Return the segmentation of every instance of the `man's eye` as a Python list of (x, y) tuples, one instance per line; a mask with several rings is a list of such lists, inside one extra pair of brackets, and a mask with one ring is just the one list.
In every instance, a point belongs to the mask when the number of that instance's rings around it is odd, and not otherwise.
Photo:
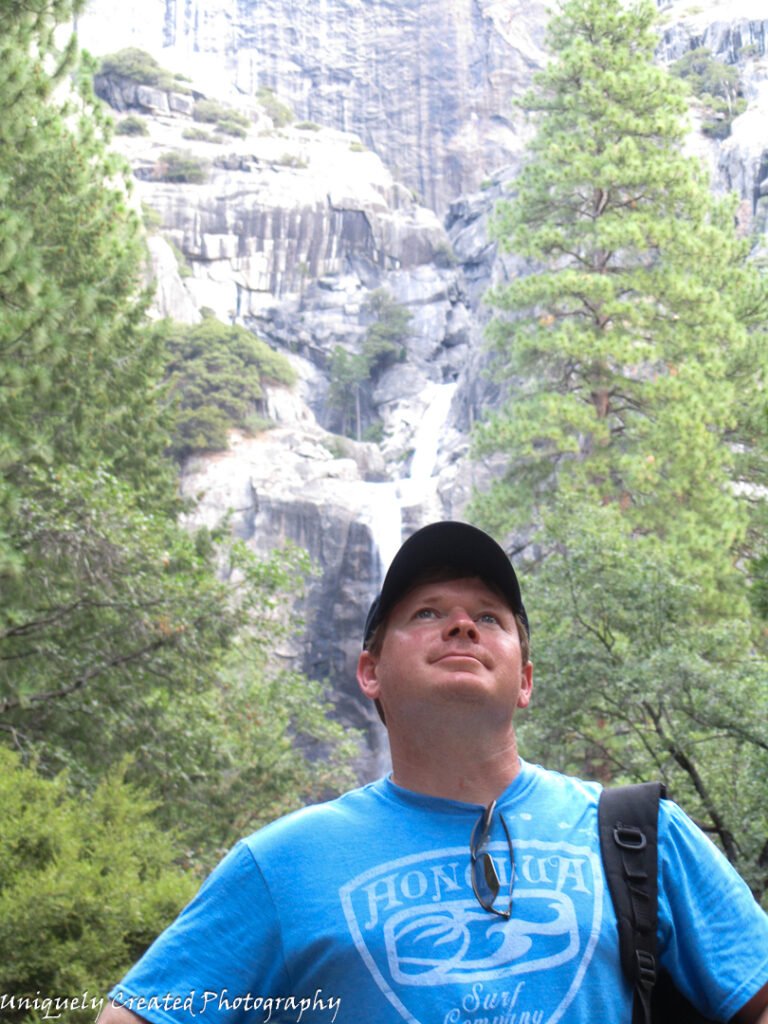
[(477, 617), (479, 622), (488, 623), (496, 625), (500, 624), (500, 620), (495, 614), (491, 613), (483, 613)]
[(415, 617), (419, 619), (430, 619), (436, 617), (437, 613), (434, 609), (430, 608), (423, 608), (416, 611)]

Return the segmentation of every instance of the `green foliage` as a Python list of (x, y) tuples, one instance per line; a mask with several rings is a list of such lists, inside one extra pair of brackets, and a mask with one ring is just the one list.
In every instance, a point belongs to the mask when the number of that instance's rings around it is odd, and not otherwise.
[(172, 239), (168, 238), (166, 240), (175, 257), (180, 278), (184, 279), (192, 276), (192, 269), (185, 255)]
[(153, 693), (172, 683), (181, 707), (186, 693), (203, 689), (215, 675), (218, 658), (245, 619), (241, 608), (232, 604), (228, 589), (214, 574), (214, 552), (210, 539), (180, 530), (171, 515), (153, 505), (148, 496), (103, 469), (62, 468), (31, 473), (15, 519), (6, 525), (9, 539), (25, 561), (24, 575), (4, 579), (4, 608), (0, 628), (0, 723), (5, 734), (19, 746), (38, 748), (42, 766), (52, 771), (69, 765), (74, 782), (86, 784), (98, 775), (99, 767), (131, 751), (141, 765), (162, 732)]
[(555, 56), (524, 101), (539, 120), (528, 163), (515, 183), (516, 199), (499, 204), (494, 230), (502, 245), (526, 258), (530, 272), (493, 291), (490, 298), (500, 311), (489, 332), (496, 351), (495, 375), (510, 386), (509, 403), (484, 423), (476, 437), (477, 454), (506, 453), (507, 467), (475, 505), (479, 519), (499, 534), (529, 530), (541, 558), (527, 590), (546, 695), (528, 727), (541, 745), (535, 756), (607, 778), (665, 773), (760, 892), (767, 882), (757, 862), (768, 824), (749, 774), (764, 769), (765, 728), (739, 729), (738, 720), (765, 686), (764, 632), (750, 617), (749, 580), (762, 501), (745, 501), (733, 481), (765, 482), (765, 347), (761, 332), (768, 308), (767, 290), (733, 231), (733, 202), (712, 199), (701, 166), (681, 155), (685, 106), (679, 83), (654, 64), (653, 5), (643, 2), (625, 6), (616, 0), (569, 0), (550, 24), (549, 41)]
[(182, 132), (182, 138), (194, 141), (202, 141), (220, 144), (224, 141), (222, 138), (213, 134), (204, 128), (196, 127), (185, 128)]
[(139, 289), (143, 253), (136, 217), (126, 201), (126, 189), (118, 184), (107, 188), (104, 181), (120, 182), (121, 166), (104, 147), (99, 111), (92, 104), (87, 78), (80, 78), (80, 94), (57, 104), (51, 92), (74, 57), (71, 47), (51, 78), (45, 73), (42, 40), (30, 38), (26, 21), (7, 25), (0, 41), (0, 99), (6, 112), (0, 126), (0, 512), (0, 574), (24, 572), (24, 556), (7, 537), (8, 524), (13, 524), (28, 484), (37, 492), (38, 468), (77, 460), (83, 468), (105, 462), (150, 493), (159, 479), (167, 479), (167, 473), (155, 460), (164, 443), (155, 405), (143, 399), (158, 367), (160, 352), (153, 339), (137, 330), (147, 304)]
[[(405, 357), (411, 315), (406, 308), (397, 302), (386, 289), (377, 289), (369, 294), (362, 307), (363, 317), (372, 320), (363, 338), (360, 353), (351, 353), (337, 345), (332, 353), (329, 371), (330, 385), (328, 399), (329, 407), (339, 413), (341, 421), (340, 431), (361, 440), (363, 435), (362, 395), (365, 384), (373, 380), (389, 366)], [(374, 427), (374, 437), (381, 428)]]
[(189, 151), (180, 151), (173, 150), (162, 153), (155, 167), (153, 175), (154, 180), (175, 183), (181, 183), (202, 184), (207, 180), (209, 167), (208, 162)]
[(352, 353), (337, 345), (332, 351), (329, 369), (329, 381), (328, 406), (340, 414), (340, 432), (348, 436), (356, 436), (360, 441), (362, 428), (361, 421), (361, 400), (360, 391), (363, 384), (369, 378), (370, 370), (366, 359), (362, 354)]
[(191, 91), (184, 76), (163, 69), (155, 58), (141, 49), (131, 47), (123, 49), (102, 59), (98, 73), (126, 78), (139, 84), (149, 85), (167, 91), (190, 93)]
[(246, 329), (236, 325), (227, 325), (210, 316), (194, 327), (167, 324), (161, 330), (167, 337), (168, 364), (167, 369), (168, 390), (175, 404), (172, 451), (175, 457), (181, 459), (194, 452), (223, 450), (227, 447), (227, 432), (235, 426), (248, 431), (256, 417), (264, 418), (263, 383), (291, 386), (295, 381), (295, 373), (286, 359)]
[(213, 99), (200, 99), (195, 103), (193, 114), (194, 120), (215, 125), (217, 131), (245, 139), (251, 121), (246, 115), (228, 105)]
[(285, 167), (290, 167), (296, 169), (305, 169), (309, 166), (308, 161), (294, 153), (284, 153), (274, 161), (278, 166)]
[(697, 580), (681, 574), (674, 549), (654, 537), (635, 534), (616, 505), (595, 508), (574, 495), (562, 495), (547, 513), (545, 536), (551, 547), (540, 568), (525, 581), (526, 604), (534, 616), (535, 703), (519, 734), (523, 749), (552, 768), (612, 782), (662, 778), (674, 799), (717, 841), (760, 898), (768, 897), (768, 883), (762, 858), (768, 826), (763, 786), (768, 770), (768, 696), (764, 659), (753, 645), (748, 620), (725, 616), (706, 619), (696, 612), (702, 600)]
[(162, 218), (160, 214), (157, 210), (146, 203), (142, 203), (141, 208), (141, 218), (143, 226), (148, 233), (152, 233), (158, 230), (162, 224)]
[[(18, 755), (0, 747), (0, 805), (3, 809), (3, 826), (0, 832), (0, 992), (22, 999), (91, 997), (98, 999), (156, 937), (193, 894), (197, 882), (172, 864), (178, 852), (169, 834), (150, 823), (152, 805), (143, 793), (125, 782), (121, 770), (111, 772), (86, 802), (70, 794), (65, 775), (48, 780), (22, 764)], [(61, 1008), (67, 1024), (90, 1024), (97, 1014), (91, 1006), (76, 1010)], [(41, 1019), (38, 1013), (4, 1007), (3, 1019), (13, 1024)]]
[[(186, 838), (196, 852), (195, 859), (204, 869), (212, 866), (236, 839), (303, 805), (323, 799), (355, 784), (355, 777), (348, 764), (359, 754), (359, 736), (328, 716), (333, 708), (320, 684), (278, 666), (265, 640), (253, 637), (235, 649), (216, 686), (197, 710), (212, 740), (208, 758), (197, 758), (195, 786), (178, 786), (174, 799), (187, 825)], [(258, 624), (259, 631), (269, 623), (271, 647), (280, 639), (290, 638), (291, 630), (281, 618), (281, 609), (273, 607)], [(290, 553), (281, 553), (281, 566), (287, 578)], [(282, 603), (287, 606), (292, 597), (284, 590)]]
[(684, 80), (692, 92), (703, 104), (706, 114), (702, 129), (705, 134), (721, 139), (729, 136), (733, 119), (747, 108), (737, 69), (719, 60), (705, 47), (698, 47), (670, 65), (670, 71)]
[(280, 100), (270, 88), (262, 87), (257, 92), (256, 98), (272, 121), (276, 128), (284, 127), (291, 123), (294, 119), (294, 114), (290, 107)]
[[(129, 209), (119, 163), (105, 149), (106, 126), (88, 91), (89, 68), (80, 75), (81, 91), (63, 102), (52, 94), (75, 54), (56, 64), (44, 48), (54, 37), (30, 29), (31, 21), (9, 19), (6, 5), (0, 45), (0, 100), (6, 113), (0, 121), (0, 587), (0, 736), (52, 775), (66, 766), (70, 785), (89, 796), (126, 753), (132, 754), (131, 780), (153, 787), (163, 804), (156, 813), (165, 826), (193, 826), (200, 816), (199, 800), (214, 793), (226, 763), (228, 781), (236, 774), (227, 759), (244, 750), (243, 729), (228, 726), (223, 690), (234, 648), (254, 672), (241, 683), (249, 688), (279, 677), (271, 644), (283, 636), (275, 615), (298, 592), (303, 566), (290, 552), (259, 560), (241, 545), (225, 543), (226, 524), (215, 534), (181, 528), (176, 466), (166, 457), (169, 444), (168, 388), (181, 392), (181, 372), (166, 384), (168, 352), (162, 330), (145, 328), (146, 297), (139, 290), (145, 255), (137, 219)], [(221, 398), (231, 359), (244, 380), (290, 380), (285, 364), (258, 342), (207, 322), (192, 342), (181, 333), (170, 345), (188, 352), (200, 371), (194, 385)], [(289, 726), (266, 705), (260, 711), (266, 732), (276, 742), (316, 727), (293, 715)], [(207, 813), (211, 842), (217, 842), (234, 810), (219, 798)], [(298, 803), (310, 776), (277, 772), (291, 791), (282, 796)], [(220, 347), (209, 365), (203, 352), (208, 342)], [(277, 788), (273, 783), (263, 804), (275, 803)], [(249, 794), (255, 808), (262, 802), (257, 788)], [(316, 735), (329, 736), (320, 717)]]
[(407, 309), (396, 301), (386, 289), (377, 289), (369, 294), (363, 305), (363, 314), (373, 320), (368, 328), (363, 340), (362, 351), (370, 374), (376, 375), (395, 362), (405, 358), (411, 315)]
[(140, 136), (149, 136), (149, 131), (145, 119), (136, 115), (129, 115), (119, 121), (115, 127), (115, 134), (119, 135)]

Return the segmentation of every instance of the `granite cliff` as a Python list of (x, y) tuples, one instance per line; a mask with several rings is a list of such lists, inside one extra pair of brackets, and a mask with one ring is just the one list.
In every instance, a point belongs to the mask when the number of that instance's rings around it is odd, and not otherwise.
[(107, 0), (93, 0), (78, 27), (84, 46), (101, 53), (131, 45), (153, 52), (164, 64), (192, 75), (209, 92), (256, 96), (262, 88), (272, 89), (293, 108), (298, 118), (357, 134), (365, 145), (379, 154), (391, 172), (441, 215), (455, 196), (475, 189), (489, 173), (521, 151), (520, 124), (509, 100), (527, 86), (532, 68), (542, 63), (543, 3), (503, 0), (326, 0), (322, 3), (267, 0), (128, 0), (117, 7)]

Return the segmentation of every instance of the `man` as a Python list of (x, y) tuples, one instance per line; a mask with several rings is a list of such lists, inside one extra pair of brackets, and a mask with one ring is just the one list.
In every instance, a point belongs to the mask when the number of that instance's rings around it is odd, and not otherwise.
[[(205, 883), (197, 897), (110, 994), (115, 1003), (103, 1013), (102, 1024), (129, 1024), (136, 1015), (158, 1024), (213, 1018), (217, 1021), (339, 1021), (348, 1024), (523, 1024), (620, 1024), (631, 1021), (631, 994), (621, 972), (615, 919), (602, 870), (597, 833), (598, 786), (552, 773), (518, 759), (513, 713), (530, 702), (532, 681), (527, 618), (516, 576), (503, 550), (488, 535), (463, 523), (437, 523), (415, 533), (401, 548), (368, 615), (357, 675), (363, 693), (375, 702), (390, 734), (393, 775), (330, 802), (291, 814), (238, 844)], [(664, 800), (659, 819), (659, 928), (661, 959), (682, 991), (707, 1015), (717, 1020), (768, 1024), (768, 919), (722, 856), (674, 805)]]

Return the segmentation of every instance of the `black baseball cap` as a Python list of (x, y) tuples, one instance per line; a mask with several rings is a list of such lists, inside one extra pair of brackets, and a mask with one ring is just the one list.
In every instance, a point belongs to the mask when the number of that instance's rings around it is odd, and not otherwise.
[(444, 567), (457, 570), (459, 574), (475, 576), (492, 585), (505, 597), (512, 611), (520, 617), (530, 637), (530, 631), (517, 577), (505, 551), (494, 539), (478, 528), (462, 522), (446, 521), (428, 525), (415, 532), (403, 543), (388, 569), (380, 592), (372, 604), (367, 616), (364, 630), (363, 647), (367, 646), (374, 631), (400, 599), (427, 570)]

